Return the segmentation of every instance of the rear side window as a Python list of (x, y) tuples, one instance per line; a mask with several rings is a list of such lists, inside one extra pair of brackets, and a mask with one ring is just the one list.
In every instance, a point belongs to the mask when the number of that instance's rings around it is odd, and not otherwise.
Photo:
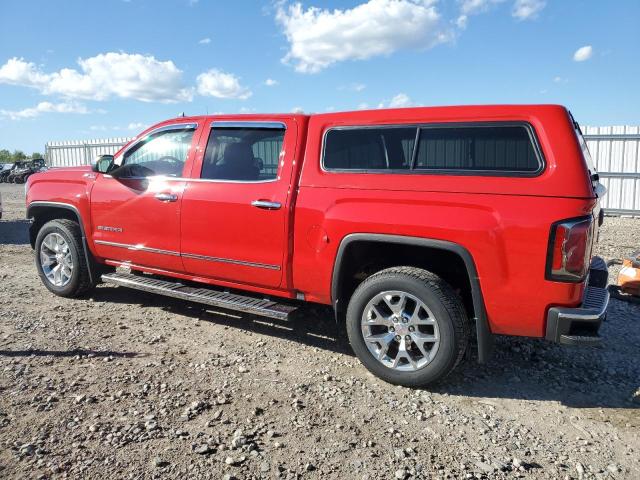
[(398, 127), (389, 127), (385, 128), (356, 128), (336, 129), (328, 131), (325, 142), (324, 165), (327, 169), (378, 170), (399, 169), (410, 169), (416, 134), (415, 127), (404, 128)]
[(325, 138), (323, 165), (326, 170), (352, 170), (357, 171), (406, 170), (418, 173), (437, 172), (457, 174), (471, 173), (531, 175), (541, 171), (543, 164), (531, 127), (527, 124), (492, 124), (479, 123), (471, 125), (448, 125), (404, 127), (356, 128), (340, 128), (328, 131)]

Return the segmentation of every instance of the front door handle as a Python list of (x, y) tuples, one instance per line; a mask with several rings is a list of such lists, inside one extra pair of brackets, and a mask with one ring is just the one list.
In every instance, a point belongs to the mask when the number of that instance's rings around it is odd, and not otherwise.
[(179, 197), (175, 194), (163, 192), (161, 193), (157, 193), (155, 196), (156, 199), (163, 202), (176, 202), (178, 198)]
[(281, 203), (277, 202), (273, 202), (262, 200), (255, 200), (251, 202), (251, 205), (258, 208), (270, 210), (277, 210), (281, 208)]

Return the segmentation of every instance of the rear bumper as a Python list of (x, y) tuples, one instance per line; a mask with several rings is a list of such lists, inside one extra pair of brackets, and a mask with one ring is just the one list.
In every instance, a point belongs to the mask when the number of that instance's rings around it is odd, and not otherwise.
[(587, 286), (584, 291), (582, 304), (577, 308), (554, 307), (550, 308), (547, 317), (547, 325), (545, 338), (549, 341), (562, 344), (573, 345), (598, 345), (601, 341), (601, 337), (597, 334), (601, 324), (605, 318), (609, 299), (609, 293), (607, 289), (608, 277), (608, 269), (604, 260), (599, 257), (594, 257), (591, 263)]

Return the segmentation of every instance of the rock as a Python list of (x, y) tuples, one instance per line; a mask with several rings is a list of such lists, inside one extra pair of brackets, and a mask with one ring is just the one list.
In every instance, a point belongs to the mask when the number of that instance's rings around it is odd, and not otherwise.
[(202, 455), (212, 453), (212, 451), (209, 445), (205, 443), (206, 444), (201, 444), (193, 448), (193, 452)]
[(229, 456), (225, 458), (225, 464), (232, 466), (238, 465), (242, 463), (246, 460), (246, 457), (242, 456), (237, 458)]
[(86, 395), (82, 394), (81, 395), (77, 395), (75, 398), (75, 403), (80, 403), (86, 400)]
[(407, 478), (408, 474), (406, 470), (404, 469), (399, 469), (395, 471), (395, 476), (394, 474), (395, 479), (401, 480), (405, 480)]
[(578, 462), (575, 467), (578, 475), (578, 478), (582, 478), (584, 476), (585, 470), (583, 465), (579, 462)]
[(26, 443), (22, 445), (21, 445), (19, 449), (21, 455), (29, 455), (29, 456), (34, 454), (36, 449), (34, 445), (30, 443)]
[(315, 470), (315, 466), (313, 464), (309, 463), (307, 463), (304, 468), (307, 472), (313, 471)]
[(517, 458), (513, 458), (512, 463), (516, 468), (518, 468), (522, 466), (522, 462), (521, 460)]
[(169, 462), (159, 457), (154, 457), (152, 461), (155, 466), (161, 468), (169, 465)]
[(611, 464), (607, 466), (607, 470), (612, 473), (618, 473), (621, 471), (620, 467), (614, 464)]
[(149, 431), (153, 431), (153, 430), (157, 429), (157, 422), (152, 420), (145, 422), (145, 429)]

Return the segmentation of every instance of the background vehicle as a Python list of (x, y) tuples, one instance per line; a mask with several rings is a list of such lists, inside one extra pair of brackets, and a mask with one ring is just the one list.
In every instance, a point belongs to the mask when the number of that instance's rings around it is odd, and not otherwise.
[(441, 379), (463, 359), (474, 328), (481, 362), (488, 358), (493, 334), (533, 336), (564, 344), (593, 344), (601, 340), (597, 333), (608, 303), (606, 264), (590, 254), (603, 216), (597, 199), (604, 195), (583, 140), (569, 112), (558, 105), (415, 108), (306, 115), (203, 116), (173, 119), (150, 128), (113, 156), (102, 156), (93, 167), (60, 169), (28, 178), (27, 215), (33, 219), (31, 234), (38, 271), (46, 287), (58, 295), (76, 297), (101, 281), (278, 319), (287, 318), (301, 300), (331, 305), (355, 352), (369, 371), (390, 382), (409, 386), (427, 384)]
[(7, 183), (12, 183), (23, 184), (33, 174), (45, 170), (46, 168), (44, 158), (24, 161), (16, 162), (8, 175), (6, 179)]
[(9, 183), (8, 180), (9, 175), (10, 175), (15, 167), (15, 163), (13, 164), (4, 164), (3, 167), (4, 167), (0, 172), (0, 182), (4, 182)]

